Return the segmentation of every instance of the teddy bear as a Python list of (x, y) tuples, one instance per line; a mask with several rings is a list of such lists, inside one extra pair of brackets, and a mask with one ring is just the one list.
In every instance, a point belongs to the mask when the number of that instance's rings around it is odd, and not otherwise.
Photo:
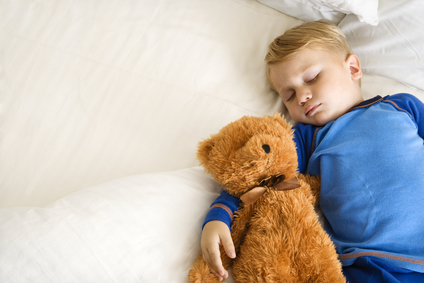
[[(334, 245), (320, 224), (315, 208), (319, 198), (320, 181), (318, 177), (298, 173), (298, 164), (296, 146), (293, 140), (293, 129), (279, 113), (272, 116), (245, 116), (223, 127), (218, 133), (199, 143), (196, 157), (206, 172), (211, 174), (216, 181), (231, 195), (240, 199), (239, 209), (235, 212), (231, 227), (231, 234), (236, 251), (236, 258), (230, 259), (221, 247), (220, 253), (224, 268), (229, 269), (232, 265), (232, 274), (235, 282), (245, 283), (262, 282), (346, 282)], [(189, 273), (189, 283), (219, 282), (200, 254), (194, 263)]]

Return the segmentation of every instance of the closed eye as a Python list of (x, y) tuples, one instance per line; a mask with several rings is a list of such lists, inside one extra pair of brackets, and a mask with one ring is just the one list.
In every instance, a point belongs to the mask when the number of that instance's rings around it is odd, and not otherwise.
[(306, 84), (310, 84), (314, 82), (318, 79), (319, 73), (312, 79), (307, 81)]
[(294, 90), (293, 92), (290, 96), (286, 101), (288, 102), (289, 101), (296, 96), (296, 92)]

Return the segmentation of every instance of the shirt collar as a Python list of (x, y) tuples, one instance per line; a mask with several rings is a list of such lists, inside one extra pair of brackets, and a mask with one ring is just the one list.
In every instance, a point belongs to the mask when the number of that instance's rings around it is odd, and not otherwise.
[(363, 101), (352, 108), (347, 112), (349, 112), (355, 109), (362, 108), (364, 108), (372, 105), (382, 100), (383, 98), (380, 96), (376, 96), (376, 97), (366, 100)]

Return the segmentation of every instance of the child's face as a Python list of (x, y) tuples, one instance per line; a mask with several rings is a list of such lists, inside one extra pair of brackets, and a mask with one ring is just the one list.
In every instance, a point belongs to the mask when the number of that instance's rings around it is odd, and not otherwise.
[(288, 110), (291, 117), (294, 121), (312, 125), (322, 126), (340, 117), (357, 104), (363, 101), (359, 83), (362, 74), (359, 61), (356, 55), (350, 55), (345, 61), (326, 50), (310, 49), (306, 49), (296, 53), (295, 57), (287, 61), (279, 63), (270, 67), (270, 78)]

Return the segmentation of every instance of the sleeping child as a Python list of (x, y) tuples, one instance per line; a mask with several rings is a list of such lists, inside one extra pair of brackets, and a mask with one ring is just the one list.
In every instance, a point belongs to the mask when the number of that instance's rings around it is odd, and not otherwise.
[[(364, 101), (361, 91), (360, 81), (362, 74), (359, 58), (353, 53), (340, 29), (335, 25), (326, 21), (307, 22), (287, 31), (271, 43), (265, 59), (268, 83), (279, 94), (291, 117), (297, 124), (293, 127), (298, 156), (299, 172), (321, 176), (320, 206), (324, 216), (324, 228), (334, 242), (348, 282), (424, 282), (424, 104), (412, 95), (403, 93), (382, 97), (378, 96)], [(231, 218), (224, 206), (234, 213), (237, 209), (239, 200), (223, 192), (212, 205), (221, 204), (210, 209), (204, 223), (201, 243), (204, 259), (210, 266), (213, 273), (221, 280), (228, 277), (228, 272), (222, 267), (218, 246), (222, 244), (228, 256), (232, 258), (236, 256), (230, 233)]]

